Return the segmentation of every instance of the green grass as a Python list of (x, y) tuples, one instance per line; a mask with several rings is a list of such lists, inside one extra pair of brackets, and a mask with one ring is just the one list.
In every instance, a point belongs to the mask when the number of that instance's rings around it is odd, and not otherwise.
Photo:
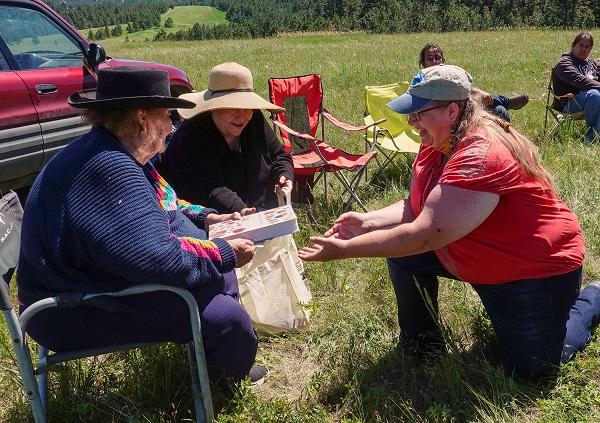
[[(192, 28), (195, 23), (209, 26), (214, 25), (225, 24), (228, 22), (226, 18), (225, 13), (215, 8), (207, 6), (178, 6), (161, 15), (161, 23), (160, 28), (154, 28), (135, 32), (130, 34), (125, 32), (126, 24), (122, 25), (124, 32), (123, 36), (111, 38), (111, 41), (124, 42), (126, 38), (130, 42), (145, 42), (147, 39), (151, 41), (158, 32), (163, 29), (168, 33), (173, 33), (182, 30), (186, 31)], [(173, 20), (174, 26), (170, 28), (165, 28), (164, 23), (169, 17)], [(90, 29), (84, 29), (80, 31), (87, 36)], [(106, 40), (100, 40), (101, 43), (106, 43)], [(97, 31), (98, 27), (91, 30)], [(112, 25), (108, 28), (112, 29)]]
[[(556, 379), (534, 383), (514, 379), (502, 373), (490, 323), (475, 294), (466, 284), (449, 280), (441, 283), (440, 313), (450, 336), (451, 354), (418, 361), (395, 348), (398, 332), (394, 296), (383, 259), (306, 264), (313, 297), (313, 325), (309, 332), (261, 339), (258, 360), (272, 370), (265, 384), (253, 390), (243, 386), (229, 402), (217, 394), (215, 399), (219, 422), (509, 422), (600, 422), (600, 341), (597, 334), (590, 346), (572, 363), (561, 368)], [(513, 125), (532, 139), (540, 148), (543, 162), (554, 176), (563, 198), (578, 215), (587, 240), (586, 279), (600, 277), (600, 170), (600, 147), (582, 142), (579, 124), (550, 139), (543, 137), (544, 107), (549, 70), (561, 52), (569, 48), (574, 32), (530, 30), (476, 33), (385, 35), (347, 34), (314, 34), (281, 36), (270, 39), (147, 44), (104, 41), (109, 55), (170, 63), (186, 70), (197, 90), (206, 89), (208, 69), (221, 62), (234, 60), (251, 68), (257, 92), (266, 97), (268, 77), (320, 73), (323, 78), (326, 108), (345, 120), (359, 124), (363, 116), (362, 87), (410, 79), (417, 69), (417, 56), (421, 46), (430, 41), (443, 45), (448, 62), (464, 66), (473, 76), (478, 87), (493, 93), (529, 93), (531, 103), (513, 114)], [(105, 361), (82, 361), (52, 379), (51, 421), (83, 421), (164, 422), (187, 421), (191, 415), (190, 391), (184, 350), (177, 346), (163, 346), (140, 353), (118, 354)], [(6, 332), (0, 330), (0, 422), (26, 422), (29, 411), (20, 391)], [(407, 195), (409, 172), (388, 171), (379, 185), (363, 186), (360, 191), (370, 210), (390, 203)], [(311, 225), (303, 209), (298, 210), (302, 230), (295, 236), (299, 246), (306, 244), (308, 236), (326, 228), (337, 214), (338, 200), (326, 205), (321, 191), (317, 192), (318, 229)], [(328, 140), (358, 152), (363, 146), (360, 136), (348, 138), (328, 128)]]

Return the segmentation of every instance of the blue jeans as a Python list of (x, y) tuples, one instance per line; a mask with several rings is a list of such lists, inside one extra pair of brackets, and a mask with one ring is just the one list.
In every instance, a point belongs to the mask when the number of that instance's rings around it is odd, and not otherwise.
[[(548, 371), (548, 365), (557, 365), (570, 359), (574, 353), (584, 348), (591, 338), (591, 330), (600, 318), (600, 289), (590, 286), (580, 292), (581, 272), (581, 268), (566, 274), (545, 278), (524, 280), (495, 285), (471, 285), (478, 294), (495, 330), (503, 360), (507, 368), (525, 377), (542, 375)], [(407, 342), (441, 342), (437, 316), (437, 306), (438, 276), (460, 280), (445, 269), (433, 252), (411, 256), (388, 259), (388, 268), (397, 299), (401, 341)], [(424, 301), (422, 293), (426, 293), (431, 300), (430, 306)]]
[(584, 111), (585, 119), (588, 128), (587, 137), (591, 142), (595, 136), (600, 136), (600, 89), (581, 90), (572, 101), (570, 99), (565, 108), (565, 111), (570, 113), (575, 112)]
[(509, 98), (506, 96), (500, 95), (496, 95), (492, 97), (492, 104), (489, 109), (492, 113), (500, 117), (506, 121), (510, 123), (510, 115), (508, 111)]

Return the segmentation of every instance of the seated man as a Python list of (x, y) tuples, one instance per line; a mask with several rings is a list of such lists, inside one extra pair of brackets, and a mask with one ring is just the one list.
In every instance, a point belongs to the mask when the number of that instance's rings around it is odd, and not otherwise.
[(560, 100), (555, 98), (553, 108), (567, 112), (573, 112), (584, 111), (586, 123), (588, 127), (587, 137), (591, 141), (596, 136), (600, 136), (600, 61), (589, 58), (593, 45), (593, 36), (587, 32), (582, 32), (575, 37), (570, 52), (564, 53), (554, 67), (552, 73), (552, 84), (555, 95), (562, 96), (569, 94), (574, 94), (574, 98), (569, 100)]
[[(472, 87), (471, 93), (475, 99), (488, 111), (496, 115), (509, 122), (510, 122), (510, 116), (508, 109), (518, 110), (527, 104), (529, 100), (527, 94), (510, 97), (503, 95), (492, 95), (476, 87)], [(444, 55), (440, 46), (432, 43), (427, 43), (420, 52), (419, 64), (421, 68), (425, 68), (445, 63)]]

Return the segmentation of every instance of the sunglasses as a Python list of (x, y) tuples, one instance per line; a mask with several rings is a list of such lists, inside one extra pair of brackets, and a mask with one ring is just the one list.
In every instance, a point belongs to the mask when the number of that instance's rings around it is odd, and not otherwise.
[(421, 119), (421, 115), (426, 112), (437, 109), (442, 108), (447, 106), (443, 105), (438, 105), (429, 108), (418, 111), (413, 112), (408, 114), (408, 115), (409, 120), (416, 121), (420, 121)]
[(431, 61), (436, 60), (443, 60), (443, 56), (442, 56), (439, 54), (436, 54), (432, 55), (427, 55), (425, 56), (425, 60)]

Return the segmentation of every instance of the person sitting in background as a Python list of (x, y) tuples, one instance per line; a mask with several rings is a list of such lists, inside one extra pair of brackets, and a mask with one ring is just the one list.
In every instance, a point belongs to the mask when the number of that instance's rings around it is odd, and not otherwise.
[[(209, 375), (213, 381), (240, 380), (250, 373), (257, 349), (257, 339), (248, 316), (239, 303), (234, 267), (242, 266), (252, 259), (255, 249), (251, 241), (239, 239), (225, 241), (221, 239), (206, 240), (210, 224), (234, 218), (239, 218), (239, 214), (220, 215), (214, 210), (178, 200), (173, 191), (148, 160), (165, 148), (165, 138), (171, 131), (170, 109), (195, 107), (191, 101), (170, 97), (168, 72), (136, 67), (118, 67), (99, 70), (97, 91), (82, 91), (71, 96), (68, 103), (75, 107), (85, 109), (84, 116), (93, 126), (89, 132), (75, 140), (53, 158), (40, 173), (32, 187), (25, 207), (17, 282), (21, 312), (40, 298), (67, 293), (94, 293), (118, 290), (141, 283), (161, 284), (186, 288), (195, 296), (199, 307)], [(187, 309), (179, 297), (166, 291), (113, 299), (106, 297), (102, 304), (49, 309), (39, 313), (30, 322), (28, 332), (37, 342), (54, 351), (95, 348), (128, 343), (173, 342), (186, 343), (193, 339)]]
[[(518, 110), (525, 106), (529, 100), (527, 94), (510, 97), (503, 95), (492, 95), (473, 86), (471, 94), (475, 100), (479, 101), (487, 110), (509, 122), (510, 122), (510, 116), (508, 109)], [(420, 53), (420, 57), (419, 64), (421, 68), (425, 68), (445, 63), (445, 58), (442, 50), (439, 45), (428, 43), (423, 48)]]
[(596, 136), (600, 136), (600, 61), (589, 58), (593, 45), (593, 36), (588, 32), (582, 32), (575, 37), (571, 47), (571, 51), (563, 54), (552, 70), (552, 83), (554, 94), (560, 97), (569, 94), (575, 96), (570, 99), (554, 99), (553, 108), (570, 113), (584, 111), (586, 123), (588, 127), (587, 137), (591, 141)]
[(414, 78), (407, 92), (387, 105), (393, 110), (407, 115), (410, 124), (419, 131), (422, 143), (414, 164), (409, 197), (385, 208), (367, 213), (352, 212), (341, 215), (323, 237), (311, 237), (311, 244), (299, 250), (301, 259), (323, 261), (355, 257), (385, 257), (396, 296), (401, 343), (418, 353), (439, 348), (443, 341), (438, 318), (438, 276), (464, 281), (470, 284), (480, 297), (495, 330), (503, 359), (509, 370), (523, 376), (541, 376), (552, 366), (568, 360), (591, 339), (591, 331), (600, 318), (600, 282), (592, 282), (580, 293), (584, 255), (584, 241), (577, 217), (558, 196), (550, 176), (540, 163), (536, 146), (504, 121), (484, 111), (471, 95), (471, 76), (460, 68), (448, 64), (424, 68)]
[(286, 153), (271, 127), (267, 123), (260, 109), (278, 112), (281, 108), (263, 99), (254, 92), (252, 74), (245, 66), (230, 62), (215, 66), (209, 73), (207, 90), (197, 93), (182, 94), (181, 98), (196, 102), (195, 108), (178, 110), (185, 120), (173, 135), (170, 143), (161, 161), (161, 171), (180, 197), (192, 202), (202, 203), (223, 213), (240, 212), (246, 214), (248, 209), (268, 209), (278, 206), (277, 193), (292, 192), (293, 168), (291, 155)]

